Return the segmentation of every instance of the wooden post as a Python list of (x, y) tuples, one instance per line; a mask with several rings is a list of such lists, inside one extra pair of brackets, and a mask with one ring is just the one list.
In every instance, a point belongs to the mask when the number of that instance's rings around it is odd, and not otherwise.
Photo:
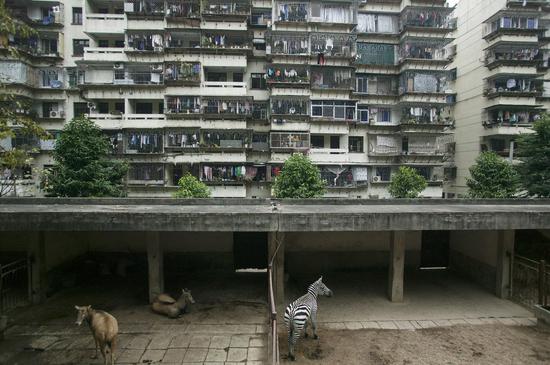
[(405, 247), (406, 243), (407, 231), (392, 231), (390, 239), (390, 255), (389, 270), (388, 293), (389, 300), (393, 302), (403, 302), (404, 276)]
[(155, 231), (153, 232), (146, 232), (147, 244), (148, 272), (149, 294), (149, 301), (152, 302), (156, 296), (164, 292), (164, 276), (163, 253), (162, 246), (160, 240), (160, 232)]
[(29, 281), (29, 290), (31, 302), (34, 304), (40, 304), (46, 299), (46, 269), (45, 246), (45, 234), (42, 230), (38, 232), (34, 232), (28, 245), (28, 260), (30, 265), (28, 283)]

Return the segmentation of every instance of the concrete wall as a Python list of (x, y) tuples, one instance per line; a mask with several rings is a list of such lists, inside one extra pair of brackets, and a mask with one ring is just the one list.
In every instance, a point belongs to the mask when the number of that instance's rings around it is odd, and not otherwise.
[[(358, 270), (370, 268), (387, 268), (389, 259), (390, 232), (332, 232), (318, 233), (292, 232), (285, 235), (286, 270), (290, 273), (320, 273), (337, 270)], [(407, 242), (405, 261), (406, 266), (416, 268), (420, 265), (421, 232), (414, 232), (411, 242)]]
[(476, 282), (492, 292), (495, 290), (496, 280), (497, 254), (497, 247), (498, 231), (452, 231), (450, 238), (450, 263), (453, 270), (463, 276)]

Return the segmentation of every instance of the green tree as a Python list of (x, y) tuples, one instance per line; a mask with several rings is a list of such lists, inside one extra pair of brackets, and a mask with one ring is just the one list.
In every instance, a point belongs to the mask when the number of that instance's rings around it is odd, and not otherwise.
[[(49, 138), (48, 133), (41, 127), (37, 123), (30, 113), (32, 100), (23, 98), (15, 94), (9, 87), (14, 81), (4, 75), (0, 75), (0, 140), (9, 140), (18, 136), (32, 140), (45, 139)], [(22, 177), (18, 170), (32, 163), (31, 152), (35, 152), (36, 146), (23, 145), (17, 146), (12, 146), (8, 143), (0, 144), (0, 172), (0, 197), (11, 194), (16, 194), (17, 179)], [(35, 35), (35, 31), (23, 22), (13, 18), (10, 12), (6, 7), (4, 0), (0, 0), (0, 48), (8, 51), (8, 58), (15, 59), (20, 57), (18, 50), (7, 42), (10, 35), (17, 35), (21, 38), (26, 39)]]
[(110, 196), (119, 197), (125, 195), (125, 187), (123, 183), (128, 167), (125, 162), (113, 160), (109, 156), (111, 149), (109, 142), (100, 129), (90, 120), (83, 117), (78, 117), (66, 124), (60, 136), (56, 142), (53, 156), (56, 163), (52, 169), (48, 179), (48, 185), (46, 189), (51, 195), (67, 197), (103, 197)]
[(276, 178), (273, 188), (275, 197), (280, 198), (311, 198), (322, 197), (325, 191), (326, 182), (321, 177), (318, 167), (312, 164), (311, 160), (305, 155), (297, 153), (292, 155), (286, 160), (280, 173)]
[(179, 198), (206, 198), (210, 197), (210, 191), (208, 187), (202, 182), (188, 172), (184, 176), (179, 179), (178, 184), (178, 190), (174, 193), (174, 197)]
[(478, 198), (487, 199), (498, 198), (503, 199), (508, 198), (512, 198), (517, 194), (519, 187), (519, 177), (515, 168), (510, 163), (493, 152), (483, 152), (478, 156), (474, 165), (469, 168), (471, 178), (467, 179), (466, 183), (469, 190), (469, 196), (473, 198)]
[(417, 198), (422, 191), (427, 187), (427, 182), (425, 178), (419, 174), (417, 170), (413, 168), (405, 166), (402, 166), (393, 177), (389, 187), (389, 191), (392, 197), (397, 198)]
[(540, 120), (535, 122), (533, 126), (534, 133), (521, 135), (517, 140), (518, 144), (518, 156), (523, 163), (518, 166), (522, 182), (529, 195), (540, 197), (550, 197), (550, 114), (544, 114)]

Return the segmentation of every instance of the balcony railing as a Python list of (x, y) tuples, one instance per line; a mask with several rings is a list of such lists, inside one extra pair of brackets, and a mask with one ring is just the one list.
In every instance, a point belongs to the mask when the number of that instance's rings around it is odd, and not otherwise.
[(164, 0), (125, 0), (124, 7), (125, 12), (134, 16), (153, 16), (164, 17), (165, 13), (165, 4)]
[(165, 113), (168, 114), (201, 114), (201, 106), (200, 97), (196, 96), (166, 96), (166, 104)]
[(164, 71), (164, 79), (167, 84), (199, 84), (201, 80), (201, 63), (181, 62), (182, 63), (177, 62), (175, 63), (166, 63)]
[(128, 46), (127, 51), (148, 51), (163, 52), (164, 40), (163, 34), (155, 33), (133, 33), (127, 35), (128, 41)]
[(200, 141), (200, 133), (199, 129), (172, 129), (166, 131), (165, 140), (165, 147), (173, 149), (178, 148), (198, 148)]
[(251, 112), (251, 104), (249, 101), (237, 100), (224, 99), (222, 100), (203, 100), (203, 113), (209, 116), (227, 117), (238, 118), (243, 118), (249, 116)]
[(249, 38), (244, 36), (238, 35), (229, 35), (225, 33), (203, 33), (201, 40), (201, 48), (222, 49), (248, 50), (252, 49), (252, 44)]
[(229, 131), (217, 130), (201, 130), (201, 147), (212, 149), (242, 149), (249, 148), (251, 139), (251, 131), (237, 131), (233, 130)]
[(295, 133), (281, 132), (283, 133), (272, 132), (270, 135), (270, 145), (271, 149), (281, 149), (300, 150), (309, 149), (310, 143), (310, 138), (309, 133)]
[(310, 35), (311, 53), (313, 55), (318, 55), (320, 52), (329, 57), (343, 57), (348, 58), (355, 57), (356, 51), (355, 45), (356, 36), (352, 34), (336, 33), (314, 33)]
[(205, 0), (203, 4), (202, 14), (209, 16), (247, 16), (250, 12), (250, 1), (246, 0), (242, 1), (235, 1), (213, 0)]
[(370, 145), (369, 148), (369, 154), (374, 155), (398, 155), (402, 152), (400, 152), (400, 148), (397, 146), (376, 145)]
[(356, 93), (371, 95), (375, 95), (394, 96), (398, 95), (398, 82), (397, 78), (392, 77), (376, 76), (366, 76), (363, 74), (361, 75), (357, 75), (356, 80)]
[(429, 40), (422, 41), (420, 40), (406, 40), (399, 45), (399, 60), (403, 61), (407, 59), (422, 60), (448, 61), (450, 57), (450, 54), (445, 47), (445, 42), (440, 42)]
[(113, 80), (113, 85), (164, 85), (164, 75), (160, 72), (145, 72), (139, 71), (134, 72), (132, 71), (128, 71), (118, 74), (115, 71), (115, 76)]
[(417, 107), (404, 108), (402, 112), (401, 125), (453, 125), (453, 120), (450, 115), (448, 110), (440, 107)]
[(416, 28), (422, 28), (427, 30), (432, 29), (452, 30), (456, 28), (456, 19), (450, 18), (449, 16), (454, 8), (447, 7), (427, 7), (415, 6), (413, 7), (408, 7), (403, 10), (401, 14), (401, 25), (403, 29), (411, 27)]
[(353, 90), (355, 85), (355, 81), (352, 70), (348, 68), (337, 69), (333, 68), (328, 69), (323, 67), (314, 67), (311, 71), (311, 89), (328, 89)]
[(400, 94), (415, 93), (443, 93), (450, 92), (448, 80), (449, 82), (450, 75), (446, 72), (425, 72), (407, 71), (401, 74), (400, 83)]
[(200, 2), (198, 1), (172, 0), (168, 0), (167, 3), (166, 13), (166, 17), (170, 19), (185, 18), (200, 18)]
[(505, 15), (484, 25), (483, 34), (483, 38), (487, 39), (500, 33), (511, 34), (530, 34), (535, 35), (539, 32), (538, 25), (538, 18), (534, 16), (523, 16), (516, 14), (512, 14), (508, 15)]
[(485, 52), (485, 65), (490, 69), (491, 69), (500, 65), (508, 65), (512, 66), (517, 65), (531, 65), (536, 66), (538, 62), (539, 49), (536, 47), (522, 47), (504, 46), (500, 46), (489, 50)]
[(268, 37), (269, 45), (266, 53), (285, 55), (309, 55), (309, 38), (306, 34), (305, 36), (288, 34), (282, 34), (278, 33), (276, 34), (272, 34)]
[(125, 153), (163, 153), (163, 132), (159, 131), (158, 132), (144, 131), (135, 131), (126, 133), (124, 136), (125, 144)]
[(389, 44), (369, 43), (357, 42), (357, 58), (356, 63), (360, 65), (394, 66), (396, 65), (396, 46)]
[(269, 84), (288, 84), (297, 85), (295, 84), (309, 85), (310, 79), (310, 75), (308, 66), (298, 65), (269, 65), (267, 69), (267, 80)]
[(113, 33), (118, 32), (122, 33), (126, 24), (124, 14), (87, 14), (85, 22), (85, 31), (91, 33), (106, 33), (110, 32)]
[(491, 80), (488, 85), (484, 90), (484, 95), (490, 98), (501, 96), (523, 96), (532, 97), (542, 95), (542, 85), (534, 80), (513, 78), (508, 78), (502, 79)]
[(304, 116), (309, 116), (309, 101), (302, 99), (278, 98), (271, 98), (271, 114), (274, 115)]

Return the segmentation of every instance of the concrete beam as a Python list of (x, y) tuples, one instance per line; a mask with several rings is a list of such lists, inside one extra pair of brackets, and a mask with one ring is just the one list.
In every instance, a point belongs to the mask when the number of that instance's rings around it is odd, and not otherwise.
[(152, 302), (156, 296), (164, 292), (164, 265), (162, 245), (160, 241), (160, 232), (157, 231), (145, 232), (147, 243), (148, 273), (149, 293), (149, 301)]
[(275, 300), (275, 304), (278, 306), (284, 305), (284, 280), (285, 238), (285, 234), (281, 232), (269, 232), (268, 237), (268, 264), (273, 261), (273, 268), (274, 280), (273, 285)]
[(510, 297), (511, 293), (511, 285), (510, 287), (512, 271), (510, 267), (514, 253), (515, 231), (513, 230), (499, 230), (497, 236), (497, 254), (496, 277), (496, 287), (495, 291), (497, 296), (500, 298), (506, 299)]
[(47, 282), (46, 277), (47, 273), (46, 269), (45, 244), (45, 233), (41, 231), (30, 234), (30, 241), (28, 244), (28, 248), (27, 253), (29, 257), (30, 266), (29, 271), (29, 294), (32, 304), (41, 304), (46, 298), (46, 290)]
[(388, 282), (388, 296), (390, 301), (395, 302), (403, 302), (404, 278), (405, 250), (407, 238), (410, 236), (408, 231), (392, 231), (390, 239), (390, 256)]

